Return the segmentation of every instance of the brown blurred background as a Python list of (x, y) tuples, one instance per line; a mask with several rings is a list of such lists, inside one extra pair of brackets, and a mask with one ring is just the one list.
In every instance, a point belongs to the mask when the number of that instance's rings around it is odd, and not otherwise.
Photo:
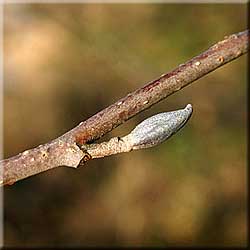
[[(139, 122), (153, 114), (181, 108), (191, 102), (194, 107), (193, 116), (185, 128), (166, 142), (157, 147), (90, 161), (86, 166), (76, 170), (61, 167), (24, 180), (4, 189), (4, 246), (26, 247), (43, 246), (231, 246), (246, 246), (246, 113), (247, 57), (243, 56), (219, 69), (130, 120), (102, 139), (125, 135)], [(57, 137), (128, 93), (202, 52), (225, 36), (246, 29), (246, 4), (177, 4), (7, 4), (4, 9), (4, 158), (8, 157)]]

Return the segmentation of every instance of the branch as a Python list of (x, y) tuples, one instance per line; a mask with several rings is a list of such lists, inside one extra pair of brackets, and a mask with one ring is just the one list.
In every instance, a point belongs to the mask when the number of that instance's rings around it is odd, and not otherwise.
[[(27, 177), (62, 165), (76, 168), (80, 162), (83, 163), (94, 157), (84, 148), (88, 148), (88, 145), (132, 117), (193, 82), (219, 67), (241, 56), (249, 50), (249, 30), (232, 35), (217, 43), (204, 52), (185, 63), (180, 65), (172, 71), (163, 75), (157, 79), (140, 88), (101, 111), (91, 117), (60, 137), (46, 144), (37, 147), (0, 162), (0, 174), (2, 178), (0, 181), (0, 185), (10, 184)], [(105, 156), (104, 150), (101, 156)]]
[(107, 142), (96, 144), (85, 145), (80, 147), (92, 158), (99, 158), (111, 155), (125, 152), (129, 152), (133, 150), (152, 147), (157, 145), (169, 138), (183, 127), (189, 119), (191, 117), (193, 109), (191, 104), (189, 104), (183, 109), (170, 112), (161, 113), (153, 116), (145, 120), (138, 125), (127, 135), (121, 138), (117, 137), (112, 138)]

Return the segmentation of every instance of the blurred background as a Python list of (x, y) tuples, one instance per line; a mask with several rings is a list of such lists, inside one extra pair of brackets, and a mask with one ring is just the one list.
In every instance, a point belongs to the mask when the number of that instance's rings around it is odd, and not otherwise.
[[(215, 71), (130, 120), (101, 139), (106, 140), (113, 136), (124, 136), (139, 122), (153, 114), (182, 108), (188, 103), (192, 103), (194, 108), (193, 116), (184, 129), (160, 146), (92, 161), (77, 170), (61, 167), (26, 179), (4, 189), (4, 245), (10, 247), (62, 246), (67, 247), (92, 246), (245, 246), (247, 241), (246, 202), (246, 115), (247, 59), (246, 55)], [(245, 30), (247, 25), (246, 4), (110, 4), (5, 4), (4, 9), (4, 156), (6, 158), (55, 138), (127, 94), (199, 54), (227, 35)]]

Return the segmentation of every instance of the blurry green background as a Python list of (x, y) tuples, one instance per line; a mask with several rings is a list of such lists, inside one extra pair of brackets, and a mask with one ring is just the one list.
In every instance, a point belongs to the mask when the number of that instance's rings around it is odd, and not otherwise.
[[(208, 75), (130, 120), (103, 138), (126, 135), (136, 124), (152, 114), (181, 108), (192, 102), (194, 109), (193, 116), (185, 128), (166, 142), (157, 147), (90, 161), (87, 165), (76, 170), (62, 167), (26, 179), (4, 189), (4, 234), (5, 246), (195, 246), (246, 246), (246, 113), (247, 57), (243, 56)], [(246, 4), (186, 4), (16, 4), (7, 4), (4, 9), (4, 157), (8, 157), (57, 137), (86, 119), (147, 82), (174, 68), (200, 53), (227, 35), (246, 29)]]

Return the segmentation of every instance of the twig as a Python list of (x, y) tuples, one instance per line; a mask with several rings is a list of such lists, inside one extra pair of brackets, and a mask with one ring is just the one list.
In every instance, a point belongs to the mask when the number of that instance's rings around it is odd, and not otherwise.
[(83, 147), (84, 151), (88, 153), (92, 159), (99, 158), (111, 155), (125, 152), (129, 152), (133, 150), (152, 147), (157, 145), (169, 138), (185, 125), (191, 116), (193, 110), (191, 104), (189, 104), (183, 109), (170, 112), (161, 113), (153, 116), (145, 120), (138, 125), (127, 135), (121, 138), (117, 137), (112, 138), (107, 142), (96, 144), (84, 145)]
[(214, 45), (206, 51), (190, 60), (184, 64), (180, 65), (172, 71), (151, 82), (139, 89), (129, 94), (115, 103), (91, 117), (60, 137), (46, 144), (42, 145), (0, 162), (0, 174), (2, 177), (0, 184), (11, 184), (26, 177), (63, 165), (70, 167), (77, 167), (80, 162), (84, 162), (91, 159), (91, 155), (87, 152), (82, 151), (80, 147), (93, 142), (127, 120), (132, 117), (170, 95), (178, 91), (184, 87), (219, 67), (241, 56), (249, 50), (249, 30), (228, 36)]

